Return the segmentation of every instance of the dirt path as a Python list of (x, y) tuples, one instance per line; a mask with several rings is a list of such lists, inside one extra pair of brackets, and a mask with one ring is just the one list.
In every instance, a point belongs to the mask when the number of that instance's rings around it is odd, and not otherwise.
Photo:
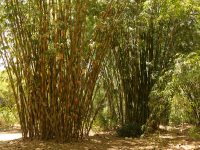
[(0, 142), (13, 140), (22, 138), (22, 135), (20, 131), (18, 130), (11, 130), (13, 131), (0, 132)]
[[(147, 149), (151, 150), (156, 149), (164, 150), (162, 149), (172, 150), (176, 149), (189, 150), (199, 149), (200, 150), (200, 141), (191, 139), (187, 134), (187, 132), (181, 132), (179, 128), (170, 129), (164, 128), (166, 129), (158, 131), (155, 133), (144, 137), (138, 138), (121, 138), (117, 137), (114, 133), (107, 133), (99, 134), (92, 136), (86, 140), (83, 141), (78, 143), (73, 143), (61, 144), (52, 142), (36, 141), (38, 140), (28, 141), (24, 141), (20, 139), (16, 140), (8, 141), (4, 141), (6, 140), (0, 142), (0, 150), (35, 150), (130, 150)], [(12, 137), (18, 136), (18, 134), (14, 133), (9, 133), (9, 135), (16, 135)], [(1, 135), (5, 136), (6, 134), (0, 134), (0, 138), (1, 140)]]

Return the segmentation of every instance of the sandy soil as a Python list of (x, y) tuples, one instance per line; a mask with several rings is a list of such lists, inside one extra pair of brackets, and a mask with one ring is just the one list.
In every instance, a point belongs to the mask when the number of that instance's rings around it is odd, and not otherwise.
[(164, 149), (169, 150), (173, 150), (177, 149), (182, 150), (200, 150), (200, 140), (196, 140), (191, 138), (187, 135), (187, 128), (183, 130), (178, 128), (165, 127), (153, 134), (139, 138), (118, 138), (114, 132), (100, 133), (90, 137), (86, 139), (81, 142), (76, 142), (63, 144), (52, 142), (47, 141), (27, 140), (25, 141), (21, 139), (12, 140), (16, 138), (20, 138), (20, 132), (12, 131), (4, 132), (0, 132), (0, 150), (37, 150), (140, 150), (138, 149), (149, 150), (159, 149), (162, 150)]

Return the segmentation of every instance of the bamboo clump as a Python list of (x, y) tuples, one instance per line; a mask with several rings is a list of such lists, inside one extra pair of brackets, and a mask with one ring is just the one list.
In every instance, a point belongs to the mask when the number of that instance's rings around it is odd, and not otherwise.
[(88, 24), (88, 11), (90, 4), (94, 1), (84, 0), (41, 0), (31, 0), (26, 2), (15, 0), (6, 0), (7, 15), (9, 16), (9, 26), (6, 31), (1, 33), (0, 39), (4, 50), (1, 55), (6, 65), (14, 94), (19, 115), (22, 132), (24, 138), (54, 139), (64, 141), (78, 140), (89, 134), (96, 110), (93, 105), (93, 95), (96, 84), (98, 81), (98, 76), (105, 56), (110, 47), (112, 39), (112, 24), (106, 24), (102, 23), (105, 19), (116, 17), (115, 12), (113, 8), (114, 2), (110, 2), (106, 10), (99, 15), (99, 21), (95, 22), (96, 26), (90, 35)]

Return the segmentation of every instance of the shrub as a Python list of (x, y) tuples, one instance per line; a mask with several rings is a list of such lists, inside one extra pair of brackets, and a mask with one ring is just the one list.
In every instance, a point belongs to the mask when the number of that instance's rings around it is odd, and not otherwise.
[(130, 124), (126, 124), (121, 127), (117, 129), (117, 134), (121, 137), (139, 137), (143, 133), (140, 125), (136, 123), (128, 123)]
[(198, 140), (200, 140), (200, 127), (193, 126), (195, 127), (191, 127), (188, 132), (189, 136), (193, 139)]
[(0, 128), (6, 128), (11, 127), (15, 124), (18, 123), (18, 120), (16, 111), (13, 107), (12, 111), (10, 108), (6, 107), (0, 107)]
[(98, 115), (96, 117), (93, 125), (93, 129), (96, 129), (100, 131), (105, 130), (109, 130), (116, 129), (116, 127), (118, 124), (117, 114), (116, 116), (111, 115), (110, 112), (107, 107), (104, 107), (103, 109), (99, 111)]

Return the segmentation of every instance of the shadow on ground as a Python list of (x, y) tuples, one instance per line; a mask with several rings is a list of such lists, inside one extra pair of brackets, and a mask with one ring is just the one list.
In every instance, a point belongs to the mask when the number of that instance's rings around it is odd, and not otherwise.
[[(151, 150), (156, 149), (161, 149), (161, 150), (165, 149), (172, 150), (176, 149), (189, 150), (196, 150), (200, 149), (200, 141), (192, 139), (188, 136), (187, 131), (188, 128), (186, 127), (183, 129), (179, 128), (165, 127), (161, 127), (161, 129), (155, 133), (139, 138), (121, 138), (117, 137), (115, 133), (111, 132), (103, 133), (92, 136), (85, 140), (81, 142), (77, 142), (62, 144), (57, 143), (53, 142), (47, 142), (34, 140), (30, 141), (28, 140), (24, 141), (21, 139), (16, 140), (6, 141), (5, 140), (0, 142), (0, 150), (11, 150), (15, 149), (20, 150), (72, 150), (130, 150), (147, 149)], [(12, 133), (8, 132), (7, 134), (15, 134), (17, 133)], [(0, 136), (2, 135), (4, 134), (0, 134)]]

